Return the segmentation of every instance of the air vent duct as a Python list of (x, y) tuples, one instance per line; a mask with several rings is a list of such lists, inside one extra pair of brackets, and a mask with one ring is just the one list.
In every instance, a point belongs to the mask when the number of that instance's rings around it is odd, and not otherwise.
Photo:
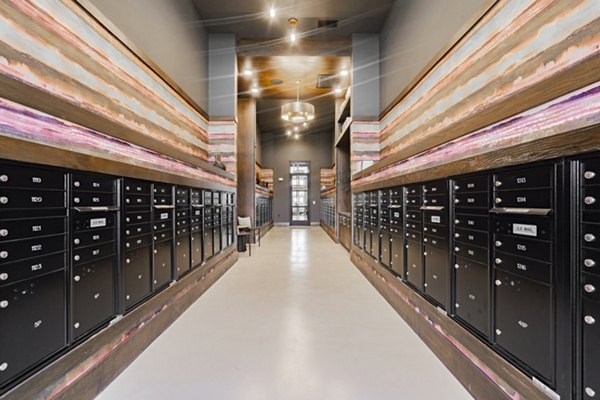
[(326, 19), (328, 20), (318, 20), (317, 24), (318, 28), (337, 28), (338, 26), (338, 20), (332, 20)]
[(319, 74), (318, 77), (317, 84), (317, 88), (322, 89), (331, 89), (339, 86), (340, 85), (340, 81), (338, 76), (337, 75), (329, 74)]

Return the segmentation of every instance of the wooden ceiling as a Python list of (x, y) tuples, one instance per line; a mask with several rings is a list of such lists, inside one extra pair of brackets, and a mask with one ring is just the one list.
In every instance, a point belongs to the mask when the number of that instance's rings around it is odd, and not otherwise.
[[(240, 56), (238, 60), (238, 91), (241, 96), (252, 96), (251, 89), (254, 85), (258, 87), (259, 91), (255, 96), (262, 99), (295, 99), (298, 86), (300, 90), (300, 99), (316, 98), (329, 95), (334, 99), (333, 88), (318, 88), (317, 83), (320, 75), (331, 75), (333, 79), (329, 82), (336, 82), (344, 92), (351, 82), (349, 76), (339, 76), (341, 69), (350, 70), (350, 57), (320, 56), (254, 56)], [(247, 77), (244, 73), (245, 69), (252, 71), (252, 75)]]

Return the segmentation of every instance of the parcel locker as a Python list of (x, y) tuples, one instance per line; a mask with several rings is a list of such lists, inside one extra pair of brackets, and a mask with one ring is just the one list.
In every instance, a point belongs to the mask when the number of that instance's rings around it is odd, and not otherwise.
[[(422, 293), (424, 293), (424, 269), (423, 258), (424, 254), (423, 241), (423, 215), (421, 209), (423, 205), (423, 197), (422, 199), (423, 188), (422, 184), (406, 185), (404, 201), (404, 210), (405, 214), (404, 233), (406, 241), (406, 263), (405, 276), (406, 282)], [(436, 195), (439, 193), (436, 187)]]
[(65, 347), (67, 343), (67, 332), (65, 284), (66, 278), (64, 269), (34, 278), (25, 280), (9, 285), (0, 285), (0, 324), (2, 331), (0, 338), (0, 387), (50, 356)]
[(491, 275), (489, 260), (489, 250), (490, 236), (489, 232), (490, 188), (490, 174), (478, 174), (452, 178), (452, 189), (453, 195), (451, 203), (454, 210), (453, 222), (452, 249), (455, 254), (453, 288), (453, 316), (460, 323), (487, 339), (490, 337), (491, 299)]
[(554, 363), (555, 345), (553, 332), (554, 328), (553, 292), (551, 286), (499, 270), (495, 271), (495, 343), (501, 347), (551, 383), (554, 379)]
[(567, 311), (571, 306), (571, 272), (563, 260), (568, 231), (563, 224), (557, 222), (562, 212), (562, 203), (557, 203), (562, 186), (556, 178), (562, 171), (562, 163), (548, 162), (535, 165), (521, 166), (495, 171), (493, 175), (493, 200), (491, 212), (491, 243), (494, 283), (493, 288), (494, 344), (520, 367), (562, 395), (571, 390), (565, 378), (570, 375), (572, 316)]
[(191, 233), (191, 264), (192, 268), (199, 266), (204, 261), (203, 238), (203, 224), (204, 220), (203, 201), (203, 193), (201, 189), (191, 189), (192, 224), (190, 229)]
[[(131, 309), (151, 294), (152, 290), (152, 247), (153, 227), (151, 199), (152, 195), (152, 182), (124, 178), (122, 183), (124, 200), (122, 214), (122, 242), (121, 247), (122, 251), (120, 277), (120, 298), (122, 303), (121, 307), (123, 312)], [(134, 197), (141, 201), (131, 201)]]
[(596, 154), (591, 157), (586, 157), (581, 160), (578, 171), (579, 211), (578, 215), (579, 223), (579, 235), (578, 239), (579, 251), (579, 257), (576, 265), (579, 277), (578, 302), (581, 310), (577, 317), (579, 330), (578, 345), (578, 356), (579, 379), (577, 385), (583, 399), (595, 399), (600, 397), (600, 256), (600, 209), (598, 205), (600, 198), (600, 159)]
[(490, 304), (489, 295), (490, 291), (489, 282), (490, 282), (488, 265), (471, 260), (467, 258), (456, 257), (455, 264), (455, 316), (459, 318), (480, 333), (487, 337), (489, 333)]
[(117, 178), (105, 175), (74, 172), (71, 177), (72, 209), (73, 215), (71, 252), (72, 256), (70, 310), (70, 341), (79, 340), (114, 317), (116, 308), (115, 299), (115, 288), (117, 261), (117, 221), (119, 208), (117, 187), (118, 183)]
[(66, 291), (68, 257), (67, 236), (68, 226), (67, 219), (66, 172), (22, 163), (0, 163), (0, 388), (16, 379), (67, 345), (67, 314)]
[(173, 280), (174, 274), (174, 242), (175, 234), (174, 229), (175, 221), (174, 208), (175, 210), (174, 190), (174, 186), (169, 184), (159, 183), (153, 183), (153, 219), (154, 223), (153, 246), (153, 265), (152, 275), (153, 291), (157, 291), (162, 289)]
[(414, 235), (415, 234), (407, 231), (406, 252), (406, 281), (418, 290), (422, 292), (424, 291), (423, 258), (423, 245), (420, 236)]
[(379, 224), (380, 228), (379, 233), (379, 260), (388, 270), (391, 266), (391, 245), (390, 222), (390, 201), (391, 191), (388, 189), (380, 191), (379, 196), (380, 209), (379, 214)]
[(204, 190), (203, 192), (204, 198), (204, 230), (203, 234), (204, 240), (203, 239), (204, 251), (204, 259), (205, 261), (212, 257), (214, 253), (213, 250), (213, 211), (212, 192)]
[(175, 249), (175, 272), (176, 278), (181, 277), (191, 269), (191, 224), (192, 220), (191, 199), (191, 195), (190, 188), (177, 186), (175, 192), (176, 210), (175, 208), (176, 226)]

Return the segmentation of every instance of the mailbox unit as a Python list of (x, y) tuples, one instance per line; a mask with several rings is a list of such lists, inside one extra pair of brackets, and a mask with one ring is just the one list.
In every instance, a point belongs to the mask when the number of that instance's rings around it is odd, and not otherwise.
[(191, 256), (191, 231), (192, 217), (191, 202), (190, 198), (191, 194), (191, 189), (187, 187), (177, 186), (175, 192), (175, 199), (176, 203), (175, 214), (176, 217), (175, 222), (175, 272), (177, 279), (191, 270), (192, 265)]
[(66, 282), (68, 250), (67, 242), (68, 224), (67, 192), (66, 187), (67, 175), (64, 171), (21, 165), (2, 163), (0, 167), (0, 324), (2, 331), (0, 338), (0, 387), (10, 383), (21, 374), (35, 367), (39, 363), (67, 346)]

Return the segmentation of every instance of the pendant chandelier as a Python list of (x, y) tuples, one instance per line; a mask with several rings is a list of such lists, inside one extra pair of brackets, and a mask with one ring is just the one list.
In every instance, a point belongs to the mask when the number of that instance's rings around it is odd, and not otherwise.
[(301, 102), (299, 99), (299, 81), (297, 81), (297, 97), (296, 101), (284, 104), (281, 108), (281, 118), (285, 121), (298, 124), (313, 120), (315, 117), (315, 109), (313, 105), (309, 103), (305, 102)]

